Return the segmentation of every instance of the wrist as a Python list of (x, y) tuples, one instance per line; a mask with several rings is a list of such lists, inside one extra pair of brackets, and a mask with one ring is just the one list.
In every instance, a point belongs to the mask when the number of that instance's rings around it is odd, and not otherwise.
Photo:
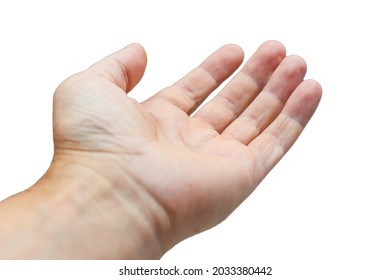
[[(119, 174), (108, 169), (109, 160), (84, 158), (78, 155), (73, 157), (59, 156), (55, 157), (48, 171), (32, 188), (5, 201), (0, 209), (0, 219), (3, 223), (5, 219), (12, 221), (13, 227), (9, 230), (10, 236), (5, 231), (0, 236), (0, 244), (9, 245), (3, 256), (7, 258), (70, 259), (151, 259), (160, 258), (163, 254), (160, 236), (161, 230), (156, 213), (152, 199), (134, 181)], [(11, 207), (4, 213), (15, 212), (15, 217), (5, 217), (1, 215), (2, 206)], [(7, 238), (19, 244), (16, 248), (7, 243)], [(23, 233), (17, 234), (19, 241), (10, 235), (16, 231)], [(13, 221), (21, 221), (19, 216), (23, 216), (24, 222), (17, 223)], [(114, 176), (106, 176), (106, 171)]]
[(100, 155), (95, 158), (71, 155), (71, 162), (65, 157), (56, 157), (46, 176), (49, 182), (48, 186), (58, 184), (56, 198), (48, 202), (49, 208), (56, 208), (58, 203), (62, 205), (65, 210), (61, 210), (62, 222), (53, 228), (53, 235), (62, 234), (68, 244), (64, 244), (63, 248), (68, 249), (75, 245), (80, 249), (71, 248), (70, 253), (76, 252), (86, 258), (108, 258), (112, 259), (121, 258), (149, 259), (161, 257), (163, 253), (161, 248), (159, 220), (156, 216), (156, 206), (147, 192), (130, 177), (120, 173), (116, 167), (120, 166), (108, 155)]

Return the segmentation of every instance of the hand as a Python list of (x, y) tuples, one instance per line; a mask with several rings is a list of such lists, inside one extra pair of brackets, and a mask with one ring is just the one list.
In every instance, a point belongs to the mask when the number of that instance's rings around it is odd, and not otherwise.
[(176, 83), (141, 103), (126, 95), (142, 78), (146, 64), (146, 55), (141, 45), (133, 44), (107, 57), (83, 72), (70, 77), (59, 86), (54, 96), (54, 137), (55, 149), (53, 163), (45, 177), (52, 178), (58, 177), (79, 178), (86, 175), (97, 178), (103, 187), (85, 183), (81, 189), (71, 189), (82, 197), (93, 197), (99, 215), (107, 216), (111, 224), (122, 232), (122, 237), (131, 240), (132, 236), (127, 229), (133, 225), (142, 229), (144, 235), (153, 240), (152, 245), (137, 255), (132, 252), (123, 253), (120, 257), (150, 258), (159, 257), (181, 240), (212, 227), (224, 220), (258, 185), (267, 174), (286, 153), (298, 137), (316, 109), (321, 97), (321, 86), (313, 80), (303, 81), (307, 64), (298, 56), (286, 56), (284, 47), (279, 42), (271, 41), (263, 44), (246, 64), (212, 100), (202, 106), (202, 102), (239, 67), (243, 60), (243, 52), (238, 46), (228, 45), (221, 48), (207, 58), (202, 64)]

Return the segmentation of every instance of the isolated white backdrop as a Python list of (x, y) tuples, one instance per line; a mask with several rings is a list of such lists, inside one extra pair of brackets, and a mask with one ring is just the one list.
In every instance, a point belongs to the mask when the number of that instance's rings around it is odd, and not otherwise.
[(108, 0), (94, 1), (16, 1), (0, 2), (0, 200), (29, 187), (43, 174), (50, 163), (53, 147), (51, 136), (52, 95), (57, 85), (69, 75), (82, 70), (103, 57), (132, 42), (142, 43), (148, 54), (148, 67), (142, 81), (131, 94), (140, 101), (172, 83), (201, 62), (205, 57), (223, 44), (232, 43), (240, 45), (246, 53), (246, 59), (264, 40), (275, 39), (285, 44), (289, 54), (298, 54), (305, 58), (309, 67), (307, 77), (316, 79), (322, 84), (324, 93), (320, 107), (300, 139), (288, 154), (261, 184), (254, 194), (237, 209), (225, 222), (211, 230), (182, 242), (164, 256), (163, 260), (171, 262), (235, 265), (255, 264), (273, 266), (275, 279), (390, 279), (390, 233), (389, 124), (390, 116), (389, 109), (390, 42), (388, 38), (390, 22), (386, 2), (377, 0), (369, 1), (251, 1), (247, 0), (131, 1)]

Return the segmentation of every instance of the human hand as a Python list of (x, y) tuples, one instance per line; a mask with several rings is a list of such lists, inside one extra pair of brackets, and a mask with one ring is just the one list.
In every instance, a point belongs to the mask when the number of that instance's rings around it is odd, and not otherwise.
[[(202, 102), (239, 67), (243, 60), (243, 51), (235, 45), (224, 46), (206, 59), (202, 64), (176, 83), (141, 103), (126, 95), (142, 78), (146, 64), (146, 55), (141, 45), (133, 44), (107, 57), (83, 72), (70, 77), (59, 86), (54, 97), (54, 114), (53, 118), (55, 151), (52, 165), (45, 177), (53, 181), (57, 178), (66, 177), (69, 185), (83, 177), (94, 178), (93, 184), (85, 180), (81, 188), (61, 187), (57, 191), (68, 188), (78, 197), (87, 210), (92, 204), (94, 211), (85, 210), (84, 219), (97, 226), (103, 231), (111, 231), (106, 235), (121, 238), (121, 244), (134, 244), (117, 250), (122, 252), (109, 257), (132, 258), (158, 258), (181, 240), (212, 227), (224, 220), (251, 193), (274, 166), (286, 153), (298, 137), (316, 109), (321, 97), (321, 87), (317, 82), (310, 80), (304, 81), (306, 63), (297, 56), (286, 56), (284, 47), (279, 42), (271, 41), (263, 44), (246, 64), (212, 100), (202, 106)], [(135, 226), (149, 241), (141, 244), (150, 244), (137, 252), (131, 251), (137, 241), (132, 240)], [(100, 238), (104, 243), (116, 242)], [(89, 239), (93, 240), (94, 233), (89, 233)], [(92, 256), (84, 254), (75, 256)]]

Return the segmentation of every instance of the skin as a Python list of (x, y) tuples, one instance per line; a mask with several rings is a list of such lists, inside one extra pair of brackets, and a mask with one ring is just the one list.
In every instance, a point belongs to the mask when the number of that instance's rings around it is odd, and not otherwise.
[(243, 60), (243, 51), (236, 45), (224, 46), (208, 57), (203, 63), (173, 85), (162, 90), (141, 104), (127, 95), (142, 78), (146, 65), (146, 53), (140, 45), (132, 44), (98, 62), (85, 71), (71, 76), (58, 87), (54, 96), (53, 123), (54, 153), (53, 160), (48, 170), (37, 183), (30, 188), (5, 200), (0, 203), (0, 258), (15, 259), (157, 259), (182, 240), (212, 227), (221, 222), (248, 197), (294, 143), (315, 111), (321, 97), (321, 86), (313, 80), (304, 80), (307, 64), (298, 56), (286, 56), (285, 48), (278, 42), (270, 41), (261, 45), (244, 66), (212, 100), (202, 106), (206, 97), (237, 70)]

